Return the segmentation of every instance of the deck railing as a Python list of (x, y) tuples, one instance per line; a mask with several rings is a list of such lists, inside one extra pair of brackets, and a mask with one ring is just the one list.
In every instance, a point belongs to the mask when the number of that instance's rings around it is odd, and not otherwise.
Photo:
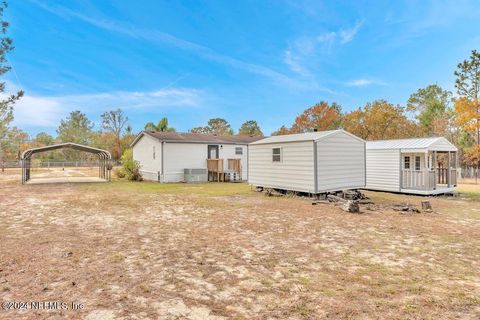
[(224, 159), (207, 159), (207, 167), (208, 171), (217, 173), (221, 173), (224, 172)]

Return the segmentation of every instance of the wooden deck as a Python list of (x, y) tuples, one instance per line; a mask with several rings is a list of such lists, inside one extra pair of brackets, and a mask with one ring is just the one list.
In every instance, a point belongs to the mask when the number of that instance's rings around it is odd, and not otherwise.
[(213, 181), (222, 182), (233, 181), (229, 177), (233, 175), (237, 177), (236, 181), (242, 181), (241, 172), (242, 172), (241, 159), (227, 159), (227, 167), (225, 170), (225, 164), (224, 159), (207, 159), (208, 181)]

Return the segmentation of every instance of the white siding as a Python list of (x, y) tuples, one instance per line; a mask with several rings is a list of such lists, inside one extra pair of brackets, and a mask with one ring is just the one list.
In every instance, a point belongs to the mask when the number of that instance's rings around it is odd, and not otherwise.
[(164, 173), (162, 182), (180, 182), (184, 181), (184, 168), (207, 168), (206, 162), (207, 156), (207, 145), (202, 143), (170, 143), (166, 142), (164, 145)]
[(343, 132), (339, 131), (322, 139), (317, 142), (317, 162), (318, 192), (333, 191), (347, 189), (363, 188), (365, 184), (365, 142), (355, 138)]
[[(243, 180), (247, 180), (248, 174), (248, 164), (247, 166), (248, 156), (247, 145), (239, 145), (227, 144), (223, 144), (223, 148), (219, 148), (219, 157), (224, 159), (224, 170), (228, 170), (228, 159), (241, 159), (242, 173), (242, 178)], [(235, 154), (235, 150), (238, 146), (242, 148), (243, 154), (241, 155), (237, 155)]]
[[(158, 174), (161, 170), (161, 142), (147, 135), (143, 135), (139, 140), (133, 147), (133, 159), (140, 162), (141, 170), (142, 175), (145, 180), (151, 180), (158, 181)], [(155, 148), (155, 160), (153, 157), (153, 148)]]
[[(400, 190), (400, 151), (398, 150), (367, 150), (366, 159), (366, 169), (367, 179), (366, 188), (374, 190), (392, 191), (399, 192)], [(411, 162), (411, 167), (415, 163)]]
[[(314, 168), (313, 145), (312, 141), (307, 142), (291, 142), (285, 143), (263, 144), (258, 145), (252, 144), (249, 146), (248, 169), (248, 179), (249, 183), (255, 186), (259, 186), (289, 190), (314, 193)], [(272, 148), (278, 148), (279, 146), (282, 150), (282, 162), (272, 162)]]
[[(207, 148), (209, 144), (199, 143), (177, 143), (167, 142), (164, 146), (164, 174), (161, 182), (180, 182), (184, 181), (184, 168), (200, 168), (207, 169)], [(219, 144), (219, 158), (224, 159), (224, 170), (228, 170), (228, 159), (241, 159), (242, 169), (242, 178), (247, 180), (247, 154), (248, 156), (247, 145)], [(235, 147), (242, 147), (243, 151), (243, 155), (235, 155)]]

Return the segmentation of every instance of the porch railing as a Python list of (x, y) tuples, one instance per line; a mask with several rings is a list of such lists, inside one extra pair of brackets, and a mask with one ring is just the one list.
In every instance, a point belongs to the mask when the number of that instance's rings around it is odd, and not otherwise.
[(403, 170), (402, 173), (402, 188), (405, 189), (419, 189), (424, 190), (429, 187), (430, 183), (430, 174), (426, 174), (430, 172), (423, 171), (407, 170)]
[(457, 183), (457, 173), (456, 169), (450, 169), (450, 179), (448, 179), (448, 170), (443, 168), (437, 168), (437, 171), (431, 170), (418, 171), (416, 170), (402, 170), (402, 189), (427, 190), (433, 190), (440, 185), (446, 185), (455, 186)]

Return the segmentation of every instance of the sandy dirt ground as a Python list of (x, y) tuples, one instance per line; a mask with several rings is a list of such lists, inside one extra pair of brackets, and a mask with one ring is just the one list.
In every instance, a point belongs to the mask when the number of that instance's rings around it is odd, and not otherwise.
[[(365, 210), (360, 214), (349, 214), (332, 205), (312, 205), (309, 199), (286, 197), (268, 197), (252, 191), (246, 184), (166, 184), (114, 181), (110, 183), (21, 185), (18, 173), (0, 174), (0, 302), (60, 301), (68, 304), (66, 310), (0, 310), (0, 319), (331, 319), (480, 319), (480, 188), (469, 185), (464, 196), (427, 198), (375, 192), (366, 192), (376, 204), (381, 206), (404, 202), (419, 205), (421, 200), (430, 200), (434, 209), (432, 213), (402, 214), (387, 209)], [(72, 310), (71, 302), (84, 306), (79, 310)]]

